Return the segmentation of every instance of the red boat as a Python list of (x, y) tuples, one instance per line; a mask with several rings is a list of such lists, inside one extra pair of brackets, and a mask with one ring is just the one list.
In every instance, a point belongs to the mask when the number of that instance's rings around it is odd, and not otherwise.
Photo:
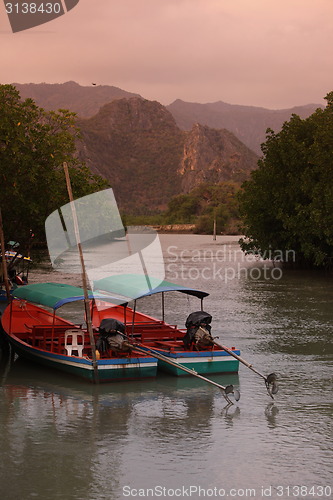
[[(156, 376), (157, 366), (157, 360), (150, 355), (131, 349), (126, 348), (116, 350), (111, 348), (94, 358), (95, 351), (92, 347), (91, 339), (86, 328), (62, 317), (56, 315), (57, 308), (69, 303), (84, 300), (84, 293), (82, 289), (64, 284), (44, 283), (29, 285), (16, 289), (13, 293), (14, 298), (6, 308), (1, 318), (2, 331), (18, 355), (37, 363), (94, 381), (105, 382), (152, 377)], [(112, 300), (105, 296), (89, 293), (89, 300)], [(94, 339), (98, 339), (98, 330), (94, 335)]]

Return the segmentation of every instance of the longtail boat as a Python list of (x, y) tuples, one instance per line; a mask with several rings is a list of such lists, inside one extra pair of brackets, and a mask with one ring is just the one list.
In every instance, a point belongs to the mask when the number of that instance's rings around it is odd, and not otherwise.
[[(94, 282), (94, 288), (102, 293), (110, 293), (119, 297), (134, 298), (134, 305), (132, 309), (126, 304), (118, 305), (100, 304), (92, 309), (92, 319), (95, 329), (104, 321), (113, 319), (125, 325), (125, 330), (119, 331), (120, 335), (125, 331), (127, 337), (132, 344), (136, 344), (153, 354), (158, 353), (174, 362), (201, 374), (226, 373), (237, 373), (239, 368), (239, 361), (225, 350), (218, 347), (214, 342), (210, 329), (211, 316), (203, 310), (203, 299), (210, 294), (206, 292), (194, 289), (167, 281), (141, 275), (123, 274), (100, 279)], [(186, 328), (181, 328), (176, 325), (165, 322), (165, 293), (178, 293), (196, 297), (201, 300), (200, 310), (192, 312), (188, 317), (185, 323)], [(162, 318), (158, 319), (137, 311), (137, 299), (161, 293), (162, 299)], [(163, 360), (159, 359), (158, 364), (159, 369), (177, 376), (187, 375), (185, 371), (172, 364), (168, 363), (167, 359)], [(231, 346), (232, 353), (240, 356), (240, 351)]]
[[(68, 303), (84, 300), (84, 291), (80, 288), (65, 284), (49, 283), (25, 285), (13, 291), (13, 299), (1, 316), (2, 331), (18, 355), (37, 363), (75, 375), (82, 377), (90, 381), (95, 381), (96, 374), (93, 361), (91, 340), (86, 328), (55, 314), (58, 309)], [(97, 371), (98, 381), (105, 382), (134, 379), (138, 379), (156, 376), (157, 366), (157, 360), (149, 354), (146, 354), (124, 345), (124, 349), (109, 349), (98, 356), (97, 363)], [(94, 294), (89, 290), (89, 300), (93, 301), (97, 300), (117, 302), (117, 300), (102, 294)]]

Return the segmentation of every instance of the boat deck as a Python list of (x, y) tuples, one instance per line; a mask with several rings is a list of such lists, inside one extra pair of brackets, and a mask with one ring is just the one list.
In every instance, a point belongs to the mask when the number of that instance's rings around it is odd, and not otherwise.
[[(76, 330), (80, 337), (80, 346), (82, 346), (82, 356), (85, 357), (91, 358), (92, 356), (90, 337), (87, 331), (83, 330), (79, 327), (64, 325), (37, 325), (32, 327), (30, 331), (12, 334), (22, 341), (33, 347), (57, 354), (67, 354), (66, 346), (71, 348), (72, 344), (66, 344), (66, 333), (70, 330)], [(142, 356), (142, 353), (136, 353), (134, 349), (131, 352), (115, 353), (110, 349), (100, 354), (100, 358), (104, 359), (113, 358), (122, 358), (133, 357), (133, 352), (137, 356)], [(94, 334), (95, 342), (98, 335)], [(72, 350), (76, 351), (74, 345)]]
[[(6, 330), (33, 348), (44, 350), (51, 353), (65, 355), (69, 351), (74, 355), (92, 358), (92, 350), (90, 337), (88, 331), (82, 328), (82, 325), (77, 325), (30, 303), (22, 301), (14, 301), (10, 308), (6, 309), (3, 318), (6, 324)], [(193, 344), (189, 349), (184, 346), (183, 339), (186, 333), (186, 329), (179, 328), (174, 324), (168, 324), (161, 320), (156, 320), (146, 315), (139, 313), (135, 316), (127, 310), (127, 320), (132, 319), (125, 324), (125, 330), (130, 343), (141, 345), (156, 350), (162, 350), (166, 353), (181, 355), (199, 352)], [(118, 319), (125, 310), (118, 307), (106, 309), (93, 311), (93, 329), (95, 344), (99, 338), (99, 326), (102, 319)], [(134, 348), (129, 352), (114, 352), (110, 349), (100, 353), (99, 358), (132, 357), (133, 352), (137, 353)], [(200, 347), (200, 351), (208, 354), (213, 352), (220, 351), (219, 347), (215, 346)], [(72, 330), (79, 335), (77, 343), (70, 338), (66, 340), (66, 330)], [(12, 307), (14, 320), (10, 321), (10, 311)], [(78, 349), (74, 349), (73, 343), (79, 344)]]

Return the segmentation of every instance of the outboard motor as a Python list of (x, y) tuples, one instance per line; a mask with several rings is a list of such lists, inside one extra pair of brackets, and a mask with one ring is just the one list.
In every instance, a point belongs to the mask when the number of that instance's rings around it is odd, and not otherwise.
[(204, 311), (198, 311), (190, 314), (187, 319), (185, 324), (187, 331), (183, 339), (184, 345), (186, 349), (190, 349), (192, 345), (198, 350), (204, 348), (210, 347), (214, 345), (213, 337), (211, 335), (211, 328), (210, 324), (212, 320), (212, 316)]
[(8, 277), (11, 284), (12, 284), (16, 283), (17, 273), (16, 274), (16, 269), (14, 268), (8, 270)]
[(125, 332), (125, 324), (113, 318), (106, 318), (101, 321), (99, 328), (99, 337), (96, 343), (96, 347), (101, 354), (109, 349), (110, 349), (115, 353), (123, 353), (128, 352), (131, 350), (126, 340), (127, 338)]

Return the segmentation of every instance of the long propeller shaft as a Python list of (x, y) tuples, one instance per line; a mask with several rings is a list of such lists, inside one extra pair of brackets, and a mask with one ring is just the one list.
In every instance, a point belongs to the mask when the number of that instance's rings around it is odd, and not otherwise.
[(143, 345), (139, 345), (137, 343), (133, 344), (130, 344), (132, 347), (140, 352), (147, 354), (147, 352), (151, 353), (154, 357), (183, 371), (202, 380), (215, 386), (222, 390), (223, 395), (229, 404), (233, 404), (231, 400), (229, 399), (228, 394), (232, 393), (235, 395), (235, 399), (238, 400), (239, 398), (239, 392), (234, 390), (233, 385), (224, 386), (213, 381), (199, 374), (194, 370), (190, 369), (183, 365), (174, 361), (155, 350)]

